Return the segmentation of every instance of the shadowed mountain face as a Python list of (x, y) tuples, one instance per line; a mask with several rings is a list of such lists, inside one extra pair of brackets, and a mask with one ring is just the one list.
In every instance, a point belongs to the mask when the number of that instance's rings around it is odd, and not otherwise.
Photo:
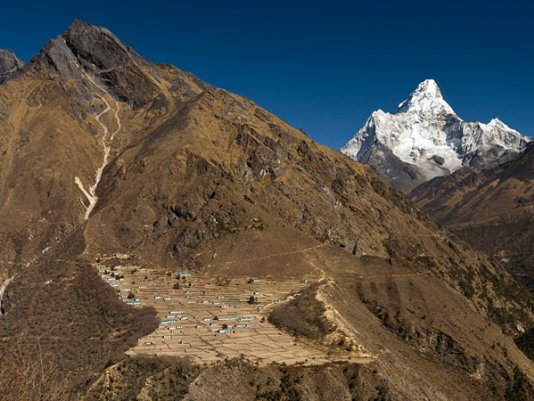
[[(211, 86), (172, 66), (150, 64), (106, 30), (76, 20), (64, 35), (49, 42), (40, 54), (0, 86), (0, 237), (3, 251), (0, 278), (7, 284), (2, 297), (3, 315), (0, 319), (0, 363), (22, 361), (33, 368), (34, 399), (91, 399), (167, 399), (168, 394), (180, 394), (181, 399), (219, 399), (221, 387), (246, 388), (234, 399), (321, 399), (476, 400), (503, 399), (509, 395), (531, 397), (534, 367), (508, 337), (532, 327), (532, 301), (498, 265), (451, 238), (417, 210), (406, 197), (392, 189), (374, 170), (320, 145), (249, 100)], [(332, 347), (348, 360), (331, 366), (254, 366), (247, 360), (235, 360), (205, 367), (176, 359), (124, 358), (123, 351), (157, 327), (152, 310), (125, 306), (96, 273), (95, 262), (118, 254), (128, 254), (140, 268), (149, 267), (164, 277), (168, 271), (194, 272), (208, 278), (255, 276), (283, 280), (313, 277), (300, 303), (280, 303), (276, 316), (296, 314), (299, 319), (275, 319), (278, 328), (317, 349)], [(19, 371), (13, 369), (1, 377), (0, 385), (9, 399), (20, 399)], [(371, 356), (366, 363), (350, 361), (347, 343)], [(38, 353), (48, 356), (46, 381), (40, 375)], [(315, 384), (320, 382), (333, 383), (323, 388)], [(254, 371), (253, 386), (247, 372)]]
[(456, 234), (476, 248), (486, 252), (507, 267), (511, 273), (530, 288), (534, 290), (534, 277), (533, 273), (534, 263), (532, 248), (534, 240), (534, 146), (530, 145), (517, 159), (492, 169), (463, 169), (448, 177), (435, 179), (416, 188), (412, 193), (412, 197), (419, 206), (442, 224), (453, 230)]

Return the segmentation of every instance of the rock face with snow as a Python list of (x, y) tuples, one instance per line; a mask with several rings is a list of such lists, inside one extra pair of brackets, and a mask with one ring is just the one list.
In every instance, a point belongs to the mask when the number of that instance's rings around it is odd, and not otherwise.
[(515, 158), (525, 147), (529, 139), (495, 118), (487, 124), (476, 122), (465, 122), (458, 116), (444, 99), (439, 88), (434, 80), (424, 80), (412, 93), (409, 98), (401, 103), (396, 114), (387, 113), (381, 110), (375, 111), (355, 136), (341, 151), (351, 158), (374, 166), (381, 174), (390, 179), (393, 185), (400, 190), (409, 191), (419, 184), (435, 177), (447, 175), (464, 166), (483, 167), (490, 167)]

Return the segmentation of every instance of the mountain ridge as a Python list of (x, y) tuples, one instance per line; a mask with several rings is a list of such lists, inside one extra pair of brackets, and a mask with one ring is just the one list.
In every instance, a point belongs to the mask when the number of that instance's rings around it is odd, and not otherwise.
[(490, 169), (472, 168), (464, 168), (447, 177), (438, 177), (417, 187), (412, 191), (411, 196), (417, 205), (443, 225), (447, 227), (476, 248), (484, 251), (502, 263), (521, 281), (530, 288), (534, 288), (531, 268), (533, 261), (530, 249), (534, 236), (532, 232), (534, 221), (534, 143), (529, 143), (524, 151), (515, 159)]
[(381, 174), (390, 179), (395, 187), (407, 192), (419, 184), (437, 176), (445, 176), (464, 166), (484, 166), (489, 167), (514, 158), (531, 139), (510, 128), (495, 117), (487, 124), (476, 122), (465, 122), (458, 116), (444, 99), (439, 88), (434, 80), (429, 79), (420, 83), (407, 99), (400, 103), (396, 114), (385, 113), (381, 110), (374, 112), (357, 134), (340, 151), (355, 160), (373, 165)]
[[(532, 301), (500, 267), (447, 234), (371, 168), (314, 142), (310, 137), (245, 98), (208, 85), (175, 68), (135, 61), (125, 70), (107, 70), (118, 65), (106, 46), (125, 50), (112, 39), (105, 47), (99, 39), (100, 29), (77, 22), (66, 41), (56, 41), (29, 65), (0, 86), (0, 167), (0, 240), (3, 248), (0, 277), (9, 280), (2, 303), (5, 313), (0, 319), (0, 364), (13, 367), (0, 375), (4, 399), (40, 399), (60, 386), (63, 399), (124, 399), (125, 388), (141, 399), (149, 393), (156, 398), (178, 393), (186, 399), (219, 400), (227, 383), (244, 390), (235, 392), (237, 401), (289, 396), (312, 400), (329, 399), (427, 400), (439, 395), (439, 400), (503, 400), (510, 387), (529, 398), (533, 393), (534, 365), (514, 346), (511, 337), (533, 326)], [(276, 338), (293, 335), (288, 343), (292, 353), (309, 346), (325, 360), (299, 363), (295, 355), (284, 365), (257, 363), (250, 356), (268, 339), (238, 347), (241, 355), (224, 350), (199, 364), (182, 360), (184, 344), (163, 345), (170, 330), (163, 322), (175, 300), (182, 302), (176, 309), (192, 311), (190, 291), (248, 287), (239, 296), (241, 310), (256, 307), (255, 277), (272, 292), (294, 281), (306, 292), (296, 306), (314, 312), (291, 323), (268, 326), (270, 308), (281, 307), (281, 315), (294, 307), (288, 300), (300, 297), (287, 289), (279, 303), (254, 312), (253, 329), (265, 327)], [(77, 176), (85, 189), (95, 182), (96, 206), (87, 214), (87, 198), (76, 181)], [(319, 326), (327, 334), (314, 338), (298, 324)], [(206, 333), (205, 341), (233, 339), (232, 333)], [(191, 341), (204, 326), (202, 317), (195, 325), (183, 340)], [(46, 355), (48, 374), (43, 381), (38, 355)], [(353, 349), (367, 351), (373, 358), (353, 359)], [(159, 295), (141, 296), (148, 286), (156, 286)], [(176, 271), (198, 279), (177, 281)], [(88, 31), (89, 43), (73, 34)], [(36, 386), (20, 387), (21, 376)], [(138, 84), (148, 86), (145, 91), (132, 92)], [(21, 398), (20, 391), (40, 389)], [(223, 307), (216, 310), (217, 317), (225, 317)], [(37, 367), (23, 372), (17, 366)]]

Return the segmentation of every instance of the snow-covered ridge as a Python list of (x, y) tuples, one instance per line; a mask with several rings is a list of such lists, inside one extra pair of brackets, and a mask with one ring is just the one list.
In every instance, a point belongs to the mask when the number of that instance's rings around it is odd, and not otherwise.
[(400, 103), (397, 114), (391, 114), (380, 110), (373, 112), (365, 124), (341, 151), (348, 156), (356, 160), (371, 164), (381, 173), (392, 180), (393, 184), (402, 190), (409, 190), (418, 184), (438, 176), (449, 174), (463, 166), (491, 166), (509, 160), (522, 151), (530, 140), (496, 118), (486, 124), (478, 122), (464, 122), (444, 99), (438, 86), (434, 80), (428, 79), (419, 84), (406, 100)]

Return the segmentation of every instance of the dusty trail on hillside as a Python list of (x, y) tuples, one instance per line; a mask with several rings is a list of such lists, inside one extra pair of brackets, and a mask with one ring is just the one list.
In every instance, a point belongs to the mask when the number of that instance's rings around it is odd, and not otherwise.
[(108, 113), (112, 109), (109, 103), (102, 95), (98, 94), (96, 95), (105, 103), (106, 108), (94, 118), (102, 128), (104, 133), (102, 137), (103, 158), (102, 163), (96, 171), (94, 184), (87, 189), (86, 190), (81, 180), (77, 175), (75, 178), (75, 182), (87, 199), (88, 203), (87, 206), (82, 200), (82, 203), (86, 209), (84, 216), (84, 220), (88, 220), (98, 201), (98, 196), (96, 195), (96, 191), (101, 180), (103, 171), (109, 162), (109, 157), (111, 150), (111, 146), (115, 136), (121, 130), (121, 120), (119, 116), (120, 106), (118, 102), (110, 95), (108, 91), (97, 84), (86, 72), (85, 75), (92, 84), (111, 98), (115, 105), (115, 111), (114, 116), (117, 126), (114, 132), (109, 135), (109, 128), (101, 120), (102, 116)]

